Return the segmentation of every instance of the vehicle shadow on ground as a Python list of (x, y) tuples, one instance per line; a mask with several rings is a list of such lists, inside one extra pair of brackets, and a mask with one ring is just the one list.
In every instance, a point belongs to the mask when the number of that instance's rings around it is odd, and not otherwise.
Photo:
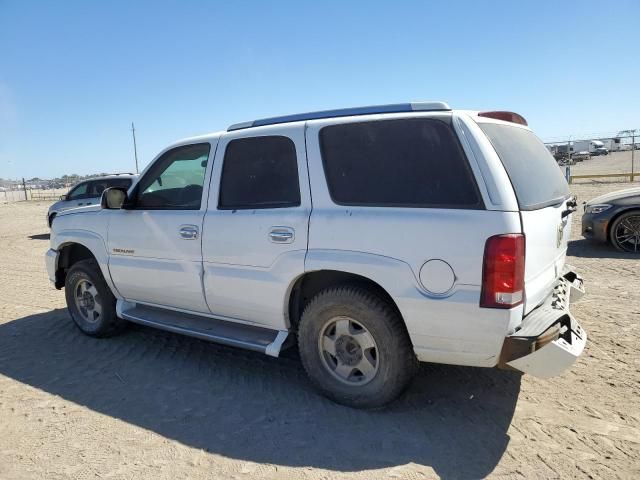
[(598, 242), (586, 239), (568, 241), (567, 255), (576, 257), (589, 258), (631, 259), (640, 258), (640, 255), (618, 251), (617, 249), (610, 244)]
[(49, 240), (50, 238), (50, 234), (48, 233), (44, 233), (46, 234), (38, 234), (30, 235), (27, 237), (31, 240)]
[(318, 395), (307, 380), (295, 350), (287, 352), (279, 359), (142, 327), (134, 326), (121, 336), (109, 339), (95, 339), (84, 336), (74, 327), (65, 308), (29, 316), (0, 325), (0, 374), (101, 413), (153, 431), (189, 446), (235, 459), (297, 467), (305, 466), (344, 472), (389, 467), (411, 463), (432, 467), (442, 478), (484, 478), (496, 467), (509, 442), (508, 430), (520, 390), (520, 374), (497, 370), (431, 365), (424, 365), (407, 393), (388, 408), (380, 411), (359, 411), (335, 404)]

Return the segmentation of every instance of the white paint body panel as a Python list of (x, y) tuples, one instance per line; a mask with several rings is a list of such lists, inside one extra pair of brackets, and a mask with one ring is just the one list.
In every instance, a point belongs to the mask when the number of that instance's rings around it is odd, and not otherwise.
[[(308, 121), (307, 147), (313, 203), (309, 232), (309, 250), (304, 270), (333, 269), (359, 274), (377, 282), (391, 294), (402, 313), (418, 357), (424, 361), (488, 366), (496, 364), (502, 343), (509, 330), (523, 317), (521, 308), (505, 311), (479, 308), (484, 248), (486, 239), (497, 234), (522, 232), (518, 211), (475, 210), (424, 208), (392, 208), (337, 206), (331, 200), (324, 174), (318, 136), (320, 129), (331, 124), (407, 117), (401, 114), (364, 116)], [(451, 266), (455, 276), (454, 286), (444, 295), (430, 294), (418, 280), (422, 266), (431, 259), (441, 259)], [(347, 266), (328, 252), (349, 252), (354, 260)], [(513, 199), (507, 194), (502, 194), (501, 205)], [(410, 114), (410, 117), (430, 117), (432, 113)], [(385, 270), (382, 266), (390, 263), (399, 265)]]
[[(92, 252), (101, 269), (106, 282), (117, 297), (119, 296), (111, 277), (108, 266), (109, 259), (106, 242), (108, 221), (107, 212), (100, 209), (100, 205), (92, 205), (66, 211), (58, 214), (50, 235), (50, 249), (57, 253), (65, 246), (71, 244), (80, 244)], [(53, 253), (47, 253), (48, 261), (57, 267), (58, 258), (51, 260)], [(55, 280), (55, 271), (53, 277), (50, 273), (50, 279)]]
[(567, 209), (566, 201), (559, 205), (531, 211), (522, 211), (521, 214), (526, 243), (525, 282), (525, 300), (526, 304), (525, 313), (529, 312), (543, 301), (548, 295), (565, 264), (567, 247), (571, 232), (571, 215), (561, 219), (562, 212)]
[[(304, 262), (307, 246), (309, 216), (311, 211), (311, 199), (309, 190), (304, 133), (304, 121), (285, 125), (263, 127), (229, 132), (221, 137), (214, 163), (208, 209), (204, 217), (203, 238), (204, 288), (208, 305), (213, 314), (233, 318), (276, 329), (287, 329), (288, 295), (291, 282), (304, 272)], [(281, 208), (222, 210), (218, 209), (219, 188), (226, 147), (233, 139), (269, 135), (286, 136), (294, 142), (297, 156), (301, 206)], [(290, 243), (274, 243), (268, 234), (275, 228), (285, 228), (294, 234)]]
[[(114, 283), (121, 296), (128, 301), (139, 302), (204, 313), (209, 312), (202, 289), (202, 251), (201, 236), (208, 191), (206, 187), (209, 183), (212, 167), (212, 159), (216, 151), (217, 138), (207, 140), (211, 145), (209, 160), (205, 173), (203, 197), (200, 210), (107, 210), (109, 226), (107, 238), (107, 246), (109, 254), (109, 269)], [(195, 226), (200, 233), (196, 239), (184, 239), (179, 234), (180, 228), (186, 225)], [(158, 158), (169, 149), (165, 149)]]

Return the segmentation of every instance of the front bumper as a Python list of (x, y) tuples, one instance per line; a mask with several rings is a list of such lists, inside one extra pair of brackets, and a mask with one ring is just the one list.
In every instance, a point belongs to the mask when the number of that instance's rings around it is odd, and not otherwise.
[(609, 217), (600, 214), (584, 213), (582, 217), (582, 233), (583, 237), (597, 240), (603, 242), (607, 242), (607, 228)]
[(56, 282), (56, 275), (58, 255), (58, 251), (53, 249), (49, 249), (45, 255), (45, 259), (47, 271), (50, 281), (55, 284)]
[(569, 267), (565, 267), (563, 275), (558, 281), (552, 293), (545, 302), (527, 315), (518, 330), (506, 338), (503, 346), (499, 363), (499, 367), (514, 369), (542, 378), (549, 378), (560, 374), (573, 365), (582, 352), (586, 344), (587, 335), (569, 311), (570, 302), (576, 301), (584, 295), (583, 280)]

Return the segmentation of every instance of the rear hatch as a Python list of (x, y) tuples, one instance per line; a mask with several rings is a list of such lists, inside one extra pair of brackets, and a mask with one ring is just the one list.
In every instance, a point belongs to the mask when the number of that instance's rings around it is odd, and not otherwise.
[(489, 139), (501, 160), (511, 181), (518, 201), (525, 241), (525, 314), (543, 302), (551, 293), (555, 283), (564, 268), (568, 240), (571, 232), (571, 214), (575, 209), (575, 199), (571, 197), (567, 183), (555, 160), (543, 143), (529, 128), (503, 122), (482, 122), (478, 124)]

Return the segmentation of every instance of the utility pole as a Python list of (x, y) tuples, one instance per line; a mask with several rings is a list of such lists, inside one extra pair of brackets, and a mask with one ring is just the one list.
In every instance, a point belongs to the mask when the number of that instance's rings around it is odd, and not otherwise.
[(631, 131), (632, 135), (632, 143), (631, 148), (632, 146), (631, 155), (631, 172), (630, 181), (633, 182), (634, 180), (634, 162), (635, 142), (635, 129)]
[(137, 150), (135, 131), (134, 123), (132, 121), (132, 125), (131, 129), (133, 138), (134, 152), (136, 169), (136, 173), (139, 173), (138, 163)]

